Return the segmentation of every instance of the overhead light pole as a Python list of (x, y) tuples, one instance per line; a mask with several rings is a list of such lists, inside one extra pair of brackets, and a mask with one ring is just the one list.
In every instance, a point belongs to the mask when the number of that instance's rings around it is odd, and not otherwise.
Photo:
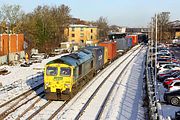
[(154, 81), (155, 79), (154, 83), (155, 87), (155, 94), (157, 94), (157, 67), (156, 69), (157, 65), (156, 67), (157, 63), (157, 43), (158, 33), (157, 35), (158, 30), (157, 25), (158, 27), (158, 20), (157, 15), (159, 14), (155, 14), (155, 65), (154, 66), (155, 72), (154, 76), (155, 74), (154, 78), (155, 77)]

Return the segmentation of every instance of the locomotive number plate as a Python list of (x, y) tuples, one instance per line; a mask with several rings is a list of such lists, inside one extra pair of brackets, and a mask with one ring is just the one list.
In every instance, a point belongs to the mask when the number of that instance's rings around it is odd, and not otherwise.
[(64, 78), (60, 77), (54, 77), (54, 80), (58, 80), (56, 81), (61, 80)]

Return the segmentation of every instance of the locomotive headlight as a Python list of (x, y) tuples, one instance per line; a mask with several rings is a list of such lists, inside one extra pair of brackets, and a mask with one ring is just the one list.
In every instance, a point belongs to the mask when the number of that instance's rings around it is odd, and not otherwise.
[(49, 82), (46, 82), (45, 85), (47, 87), (49, 87), (50, 83), (49, 85)]
[(70, 84), (64, 84), (64, 86), (69, 88), (70, 86)]

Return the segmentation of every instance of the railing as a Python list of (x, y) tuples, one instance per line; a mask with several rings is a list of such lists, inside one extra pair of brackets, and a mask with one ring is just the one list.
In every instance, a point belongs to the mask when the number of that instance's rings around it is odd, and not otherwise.
[[(149, 50), (151, 49), (149, 48), (148, 48), (146, 56), (146, 68), (145, 72), (147, 73), (145, 73), (146, 79), (145, 77), (146, 81), (146, 88), (148, 100), (148, 115), (150, 120), (161, 120), (166, 119), (163, 116), (163, 112), (161, 108), (159, 93), (157, 92), (158, 90), (158, 84), (155, 82), (157, 82), (155, 76), (155, 66), (152, 58), (153, 52)], [(170, 119), (170, 117), (167, 117), (167, 119)]]

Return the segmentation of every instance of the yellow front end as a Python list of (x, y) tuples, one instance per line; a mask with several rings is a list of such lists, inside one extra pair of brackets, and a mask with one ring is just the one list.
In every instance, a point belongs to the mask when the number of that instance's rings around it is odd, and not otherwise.
[(47, 99), (56, 100), (63, 99), (62, 95), (68, 95), (72, 92), (73, 78), (73, 67), (65, 64), (59, 64), (56, 63), (47, 65), (46, 66), (44, 74), (44, 85), (46, 96)]

